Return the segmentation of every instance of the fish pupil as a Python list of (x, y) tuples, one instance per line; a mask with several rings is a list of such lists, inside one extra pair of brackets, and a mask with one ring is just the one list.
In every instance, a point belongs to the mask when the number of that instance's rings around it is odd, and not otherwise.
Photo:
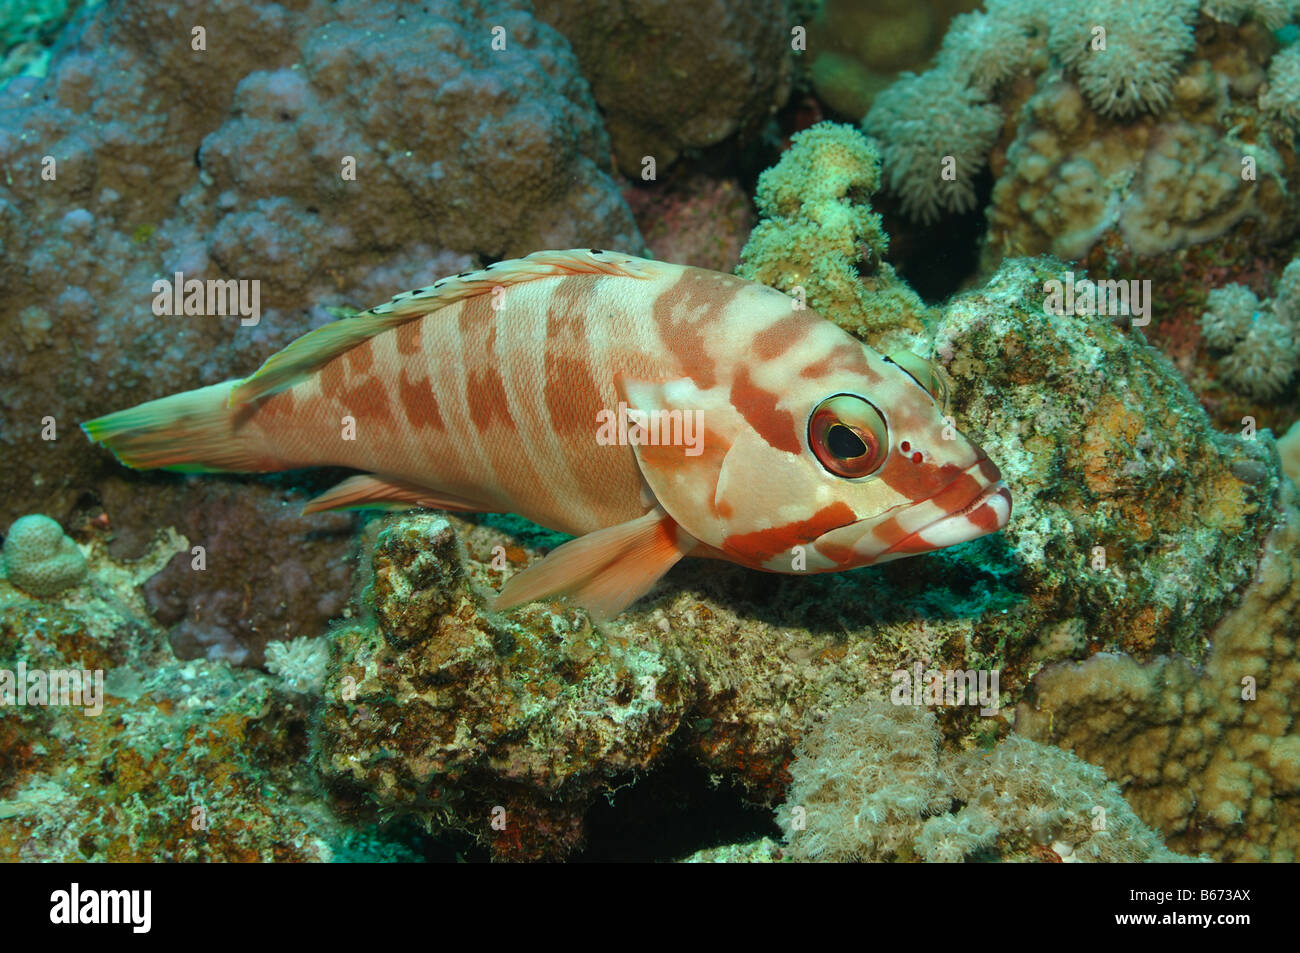
[(826, 436), (826, 446), (833, 455), (841, 459), (850, 459), (859, 457), (866, 453), (868, 448), (862, 439), (852, 430), (840, 422), (831, 427)]

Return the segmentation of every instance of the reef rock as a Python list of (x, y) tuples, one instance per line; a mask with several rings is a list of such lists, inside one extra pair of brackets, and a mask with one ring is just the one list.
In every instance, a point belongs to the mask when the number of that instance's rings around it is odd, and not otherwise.
[[(1173, 367), (1131, 327), (1044, 311), (1045, 283), (1059, 275), (1059, 263), (1046, 260), (1010, 262), (984, 289), (953, 301), (934, 330), (936, 356), (953, 378), (951, 414), (1000, 466), (1016, 502), (1005, 531), (956, 548), (850, 573), (808, 577), (768, 575), (708, 562), (678, 566), (642, 601), (611, 623), (592, 626), (581, 611), (555, 601), (495, 614), (485, 607), (491, 590), (538, 554), (531, 542), (523, 548), (495, 525), (430, 516), (397, 517), (379, 537), (371, 597), (378, 621), (348, 625), (334, 645), (319, 741), (323, 768), (343, 787), (359, 788), (382, 807), (473, 831), (503, 857), (561, 856), (582, 841), (581, 813), (594, 795), (653, 767), (670, 744), (763, 802), (783, 800), (797, 743), (835, 711), (868, 695), (887, 696), (903, 670), (995, 670), (1000, 681), (983, 718), (977, 705), (945, 705), (935, 711), (943, 743), (990, 747), (1011, 728), (1011, 714), (1036, 672), (1052, 663), (1110, 651), (1141, 660), (1176, 652), (1196, 661), (1207, 659), (1211, 629), (1249, 590), (1266, 539), (1279, 518), (1277, 454), (1265, 434), (1253, 440), (1216, 433)], [(939, 859), (951, 856), (950, 832), (937, 830), (915, 849)], [(419, 580), (430, 580), (442, 593), (411, 602)], [(1101, 857), (1076, 836), (1068, 846)], [(1032, 847), (1002, 842), (1009, 853)]]
[(619, 169), (633, 178), (644, 173), (643, 158), (653, 157), (656, 175), (673, 163), (684, 150), (714, 146), (738, 132), (754, 137), (768, 117), (785, 103), (790, 91), (792, 70), (792, 29), (785, 0), (757, 0), (741, 4), (712, 0), (692, 5), (688, 11), (666, 0), (539, 0), (533, 4), (539, 17), (568, 38), (603, 113)]

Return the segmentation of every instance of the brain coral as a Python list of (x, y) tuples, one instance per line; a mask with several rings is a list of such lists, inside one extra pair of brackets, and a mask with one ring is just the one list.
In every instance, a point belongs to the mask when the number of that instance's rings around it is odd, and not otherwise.
[(85, 558), (74, 542), (66, 536), (58, 523), (44, 515), (34, 514), (22, 517), (13, 523), (4, 539), (3, 554), (8, 578), (11, 583), (36, 596), (51, 596), (82, 581), (87, 574)]

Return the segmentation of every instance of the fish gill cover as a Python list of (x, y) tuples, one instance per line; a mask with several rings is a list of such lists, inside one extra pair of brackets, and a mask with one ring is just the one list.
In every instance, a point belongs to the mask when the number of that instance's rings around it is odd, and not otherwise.
[(0, 527), (0, 859), (29, 861), (539, 859), (1006, 861), (1295, 860), (1299, 846), (1300, 439), (1298, 398), (1300, 49), (1292, 0), (934, 0), (868, 5), (839, 0), (706, 1), (682, 19), (654, 1), (240, 3), (198, 9), (153, 0), (0, 5), (0, 322)]

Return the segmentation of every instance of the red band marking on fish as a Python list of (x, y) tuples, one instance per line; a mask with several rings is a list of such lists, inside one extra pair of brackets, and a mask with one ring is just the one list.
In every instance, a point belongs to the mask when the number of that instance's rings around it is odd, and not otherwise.
[(730, 537), (723, 541), (723, 551), (744, 561), (761, 564), (782, 553), (791, 551), (794, 546), (806, 544), (827, 532), (855, 521), (857, 517), (852, 509), (844, 502), (837, 502), (819, 510), (808, 519)]

